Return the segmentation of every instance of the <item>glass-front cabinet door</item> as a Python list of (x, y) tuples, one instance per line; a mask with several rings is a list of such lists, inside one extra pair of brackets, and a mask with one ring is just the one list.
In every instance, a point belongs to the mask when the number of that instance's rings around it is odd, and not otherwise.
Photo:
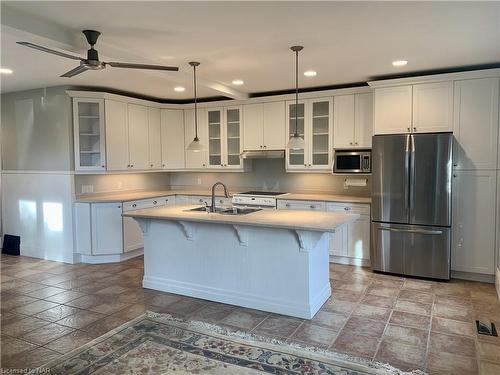
[[(288, 102), (287, 109), (288, 126), (287, 126), (289, 138), (294, 136), (296, 128), (299, 135), (305, 140), (307, 149), (307, 140), (305, 116), (306, 108), (306, 103), (300, 101), (297, 106), (295, 102)], [(297, 150), (287, 150), (287, 169), (303, 169), (307, 166), (306, 153), (306, 149), (301, 149)]]
[(308, 167), (316, 169), (327, 169), (331, 166), (332, 154), (332, 148), (333, 148), (331, 140), (332, 132), (332, 99), (326, 98), (328, 99), (311, 100), (310, 104), (311, 108), (311, 116), (310, 159), (308, 165)]
[(208, 113), (208, 163), (209, 167), (219, 167), (223, 165), (222, 158), (222, 135), (223, 113), (222, 109), (209, 109), (207, 115)]
[(332, 98), (323, 98), (319, 99), (309, 99), (299, 102), (297, 107), (294, 101), (287, 102), (288, 133), (290, 138), (294, 135), (296, 122), (299, 135), (304, 138), (305, 148), (298, 150), (287, 150), (287, 155), (286, 166), (288, 170), (329, 170), (331, 166), (332, 156), (332, 116), (333, 102)]
[(226, 118), (225, 125), (226, 146), (225, 153), (225, 160), (223, 160), (224, 167), (235, 168), (240, 168), (242, 163), (240, 156), (241, 148), (241, 107), (228, 107), (225, 111)]
[(75, 156), (75, 171), (96, 171), (105, 170), (105, 151), (104, 128), (104, 99), (80, 98), (73, 98), (73, 105), (74, 140)]

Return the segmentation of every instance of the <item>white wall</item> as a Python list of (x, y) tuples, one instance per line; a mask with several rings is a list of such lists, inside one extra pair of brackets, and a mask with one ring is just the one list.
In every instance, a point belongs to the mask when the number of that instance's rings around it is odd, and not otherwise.
[(4, 233), (21, 236), (21, 255), (30, 256), (45, 259), (73, 263), (73, 219), (72, 215), (73, 205), (73, 175), (69, 172), (50, 173), (38, 172), (9, 172), (2, 175), (3, 190), (2, 199)]

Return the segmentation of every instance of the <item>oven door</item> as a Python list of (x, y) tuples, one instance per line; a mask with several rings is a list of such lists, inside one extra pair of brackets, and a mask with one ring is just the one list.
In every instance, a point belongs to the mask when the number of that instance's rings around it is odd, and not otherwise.
[(355, 152), (337, 151), (334, 158), (333, 173), (363, 173), (362, 162), (362, 156), (360, 152)]

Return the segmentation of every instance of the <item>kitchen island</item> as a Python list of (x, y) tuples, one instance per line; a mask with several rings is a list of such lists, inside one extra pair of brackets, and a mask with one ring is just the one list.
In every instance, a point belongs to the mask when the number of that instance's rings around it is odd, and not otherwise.
[(136, 219), (144, 234), (144, 273), (143, 286), (147, 288), (308, 319), (312, 318), (331, 294), (329, 278), (329, 242), (331, 234), (338, 228), (357, 219), (359, 215), (350, 215), (325, 212), (262, 210), (246, 214), (235, 215), (191, 210), (199, 207), (189, 206), (161, 207), (131, 211), (122, 215)]

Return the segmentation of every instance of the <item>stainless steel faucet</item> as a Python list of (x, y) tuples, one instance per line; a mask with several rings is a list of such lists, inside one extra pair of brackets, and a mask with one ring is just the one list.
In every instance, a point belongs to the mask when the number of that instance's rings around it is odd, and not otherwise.
[(216, 182), (212, 187), (211, 206), (212, 213), (213, 212), (215, 212), (215, 188), (219, 185), (221, 185), (224, 189), (224, 194), (226, 198), (229, 198), (229, 195), (227, 187), (225, 184), (219, 181), (220, 182)]

